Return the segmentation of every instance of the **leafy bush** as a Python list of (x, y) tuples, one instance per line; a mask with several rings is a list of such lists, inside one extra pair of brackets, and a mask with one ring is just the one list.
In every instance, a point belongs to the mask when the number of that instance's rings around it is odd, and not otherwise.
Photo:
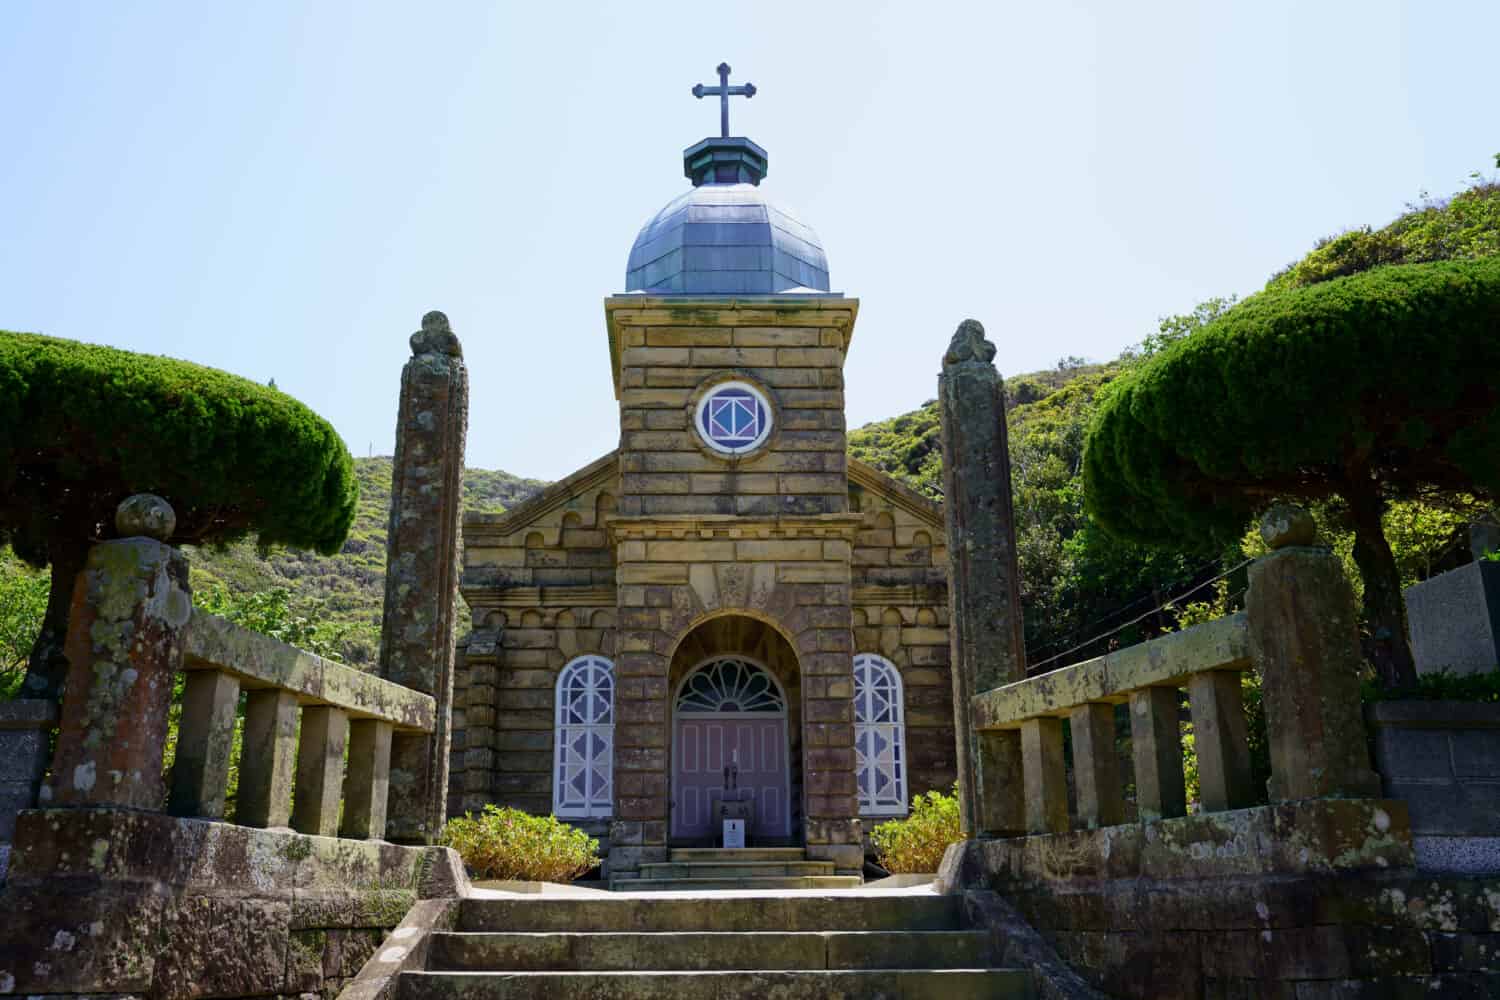
[(600, 864), (597, 840), (552, 816), (533, 816), (513, 808), (500, 808), (490, 803), (477, 818), (470, 813), (461, 818), (450, 819), (444, 828), (442, 843), (455, 849), (476, 878), (570, 882)]
[(1476, 702), (1500, 702), (1500, 668), (1486, 673), (1470, 674), (1454, 674), (1446, 670), (1420, 675), (1416, 686), (1392, 690), (1387, 690), (1368, 682), (1362, 687), (1362, 700), (1367, 703), (1390, 700), (1446, 700)]
[(962, 840), (956, 784), (952, 795), (935, 790), (914, 797), (911, 814), (904, 819), (890, 821), (876, 826), (871, 835), (880, 865), (892, 873), (935, 873), (948, 846)]
[(1377, 231), (1366, 226), (1323, 240), (1312, 252), (1273, 277), (1266, 287), (1274, 289), (1302, 287), (1386, 265), (1415, 263), (1454, 259), (1473, 259), (1500, 254), (1500, 184), (1480, 179), (1470, 188), (1448, 199), (1413, 206), (1397, 220)]

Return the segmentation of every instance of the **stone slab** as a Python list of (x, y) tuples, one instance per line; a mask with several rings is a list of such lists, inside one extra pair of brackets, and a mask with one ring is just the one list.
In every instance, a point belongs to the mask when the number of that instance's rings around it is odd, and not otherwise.
[(1100, 657), (975, 695), (974, 704), (976, 723), (981, 729), (1017, 729), (1025, 719), (1043, 715), (1061, 717), (1078, 705), (1090, 702), (1124, 703), (1132, 690), (1149, 687), (1183, 687), (1191, 674), (1216, 670), (1249, 671), (1248, 619), (1241, 612)]
[(1485, 672), (1495, 669), (1500, 662), (1500, 562), (1476, 561), (1430, 578), (1405, 589), (1409, 633), (1418, 673), (1427, 673), (1448, 670), (1461, 674)]
[(433, 697), (291, 646), (197, 609), (186, 631), (185, 667), (189, 670), (221, 670), (238, 678), (242, 688), (248, 691), (268, 687), (283, 688), (299, 695), (304, 704), (324, 704), (343, 709), (354, 719), (379, 719), (394, 724), (398, 729), (432, 732), (435, 707)]
[(946, 1000), (1019, 1000), (1032, 996), (1031, 975), (1020, 970), (754, 971), (618, 973), (591, 972), (499, 973), (476, 975), (469, 973), (403, 973), (399, 993), (404, 1000), (454, 1000), (473, 997), (502, 997), (512, 1000), (566, 996), (585, 996), (611, 1000), (631, 998), (672, 1000), (696, 998), (775, 997), (784, 1000), (822, 1000), (859, 997), (874, 1000), (904, 998), (930, 998)]

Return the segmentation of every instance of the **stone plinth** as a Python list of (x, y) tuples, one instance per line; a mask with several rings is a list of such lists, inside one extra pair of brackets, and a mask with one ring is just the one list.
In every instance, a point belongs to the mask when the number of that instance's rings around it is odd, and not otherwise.
[(5, 930), (0, 935), (0, 991), (32, 994), (126, 994), (180, 998), (334, 993), (353, 976), (421, 896), (462, 894), (462, 870), (451, 850), (313, 837), (124, 809), (29, 810), (21, 815), (10, 876), (0, 895)]
[(1500, 704), (1441, 701), (1393, 701), (1365, 706), (1366, 720), (1374, 737), (1376, 760), (1386, 795), (1408, 804), (1419, 866), (1426, 870), (1500, 872)]
[[(1323, 799), (1049, 836), (967, 842), (949, 849), (939, 879), (946, 891), (992, 890), (1010, 902), (1075, 971), (1110, 996), (1146, 1000), (1168, 997), (1290, 997), (1307, 998), (1412, 996), (1479, 997), (1491, 995), (1496, 966), (1489, 943), (1500, 926), (1500, 877), (1443, 877), (1412, 870), (1412, 841), (1403, 802)], [(1006, 929), (997, 916), (981, 915), (993, 932)]]
[(1010, 748), (984, 748), (984, 741), (998, 738), (978, 731), (971, 716), (975, 696), (1025, 677), (1024, 649), (1003, 383), (992, 362), (995, 350), (978, 322), (969, 319), (959, 327), (945, 356), (938, 386), (943, 445), (946, 534), (951, 568), (949, 633), (952, 668), (961, 821), (965, 834), (1015, 833), (1027, 827), (1021, 792), (1021, 777), (1013, 767), (1006, 773), (984, 773), (981, 761), (1014, 761)]
[(183, 662), (184, 630), (193, 616), (186, 558), (170, 546), (145, 536), (103, 542), (92, 548), (75, 586), (65, 649), (70, 665), (52, 777), (39, 794), (41, 802), (52, 805), (111, 805), (150, 810), (163, 808), (165, 792), (162, 765), (173, 681)]
[(435, 697), (437, 708), (433, 734), (397, 733), (393, 735), (387, 809), (387, 836), (405, 842), (429, 842), (440, 830), (445, 817), (450, 728), (464, 454), (467, 425), (468, 381), (460, 345), (443, 314), (434, 311), (423, 318), (422, 329), (411, 337), (412, 358), (403, 369), (393, 473), (379, 674), (389, 680)]

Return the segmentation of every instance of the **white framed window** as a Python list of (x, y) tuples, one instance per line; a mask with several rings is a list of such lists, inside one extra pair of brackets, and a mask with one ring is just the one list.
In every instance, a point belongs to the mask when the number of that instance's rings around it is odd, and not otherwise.
[(556, 697), (553, 812), (560, 818), (609, 818), (612, 814), (613, 714), (615, 687), (611, 660), (595, 655), (585, 655), (570, 661), (558, 675)]
[(876, 654), (862, 653), (854, 657), (855, 743), (856, 773), (861, 816), (897, 816), (907, 814), (906, 776), (907, 766), (904, 742), (903, 689), (899, 672), (890, 661)]

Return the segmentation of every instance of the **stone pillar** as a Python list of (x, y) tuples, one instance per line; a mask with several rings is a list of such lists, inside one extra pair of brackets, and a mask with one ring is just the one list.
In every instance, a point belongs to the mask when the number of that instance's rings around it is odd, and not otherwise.
[(1247, 807), (1254, 804), (1256, 797), (1252, 783), (1240, 673), (1232, 671), (1206, 671), (1189, 677), (1189, 696), (1199, 777), (1200, 801), (1205, 812), (1216, 812)]
[(1144, 822), (1186, 815), (1186, 795), (1181, 742), (1181, 730), (1178, 716), (1180, 697), (1178, 688), (1150, 687), (1131, 692), (1129, 701), (1138, 816)]
[(168, 809), (173, 815), (221, 819), (225, 813), (228, 776), (240, 689), (236, 678), (219, 670), (196, 670), (188, 673), (185, 682), (176, 758), (173, 767)]
[(1261, 534), (1273, 551), (1250, 567), (1247, 606), (1251, 654), (1261, 673), (1272, 769), (1268, 795), (1273, 803), (1320, 797), (1380, 797), (1382, 786), (1370, 766), (1361, 708), (1358, 674), (1362, 665), (1354, 598), (1338, 558), (1325, 548), (1317, 547), (1316, 527), (1310, 515), (1298, 508), (1277, 504), (1262, 519)]
[[(983, 747), (984, 737), (973, 725), (971, 707), (974, 695), (1025, 678), (1025, 667), (1003, 382), (992, 362), (995, 352), (978, 321), (966, 320), (959, 327), (944, 357), (939, 392), (944, 471), (946, 536), (950, 562), (950, 635), (961, 824), (965, 835), (1011, 835), (1025, 832), (1022, 781), (1013, 747)], [(1005, 771), (986, 771), (985, 760), (1011, 763)]]
[(1086, 828), (1092, 829), (1123, 823), (1125, 815), (1123, 789), (1115, 746), (1115, 714), (1113, 705), (1104, 703), (1085, 703), (1070, 711), (1070, 730), (1072, 734), (1079, 818)]
[(1034, 834), (1065, 833), (1069, 828), (1066, 776), (1063, 746), (1062, 719), (1042, 715), (1022, 722), (1021, 736), (1024, 764), (1025, 809), (1027, 832)]
[(249, 692), (247, 696), (236, 813), (236, 823), (265, 829), (289, 826), (296, 756), (299, 707), (296, 697), (292, 692), (278, 689), (262, 689)]
[(318, 705), (303, 708), (302, 715), (292, 818), (292, 827), (302, 833), (330, 837), (337, 835), (344, 774), (344, 757), (347, 744), (348, 721), (346, 712), (333, 706)]
[(403, 369), (393, 474), (387, 553), (386, 585), (380, 649), (380, 675), (392, 681), (434, 696), (437, 705), (435, 730), (431, 735), (403, 733), (393, 735), (386, 828), (389, 840), (430, 843), (440, 831), (445, 818), (451, 733), (451, 708), (465, 439), (467, 427), (468, 380), (459, 342), (442, 312), (424, 315), (421, 330), (411, 336), (412, 358)]
[(65, 647), (69, 668), (52, 775), (38, 797), (44, 806), (114, 806), (151, 811), (161, 811), (165, 794), (162, 765), (174, 676), (183, 666), (184, 630), (193, 616), (187, 561), (179, 551), (164, 543), (175, 528), (175, 514), (162, 498), (140, 494), (121, 503), (114, 522), (120, 538), (93, 546), (75, 586)]

